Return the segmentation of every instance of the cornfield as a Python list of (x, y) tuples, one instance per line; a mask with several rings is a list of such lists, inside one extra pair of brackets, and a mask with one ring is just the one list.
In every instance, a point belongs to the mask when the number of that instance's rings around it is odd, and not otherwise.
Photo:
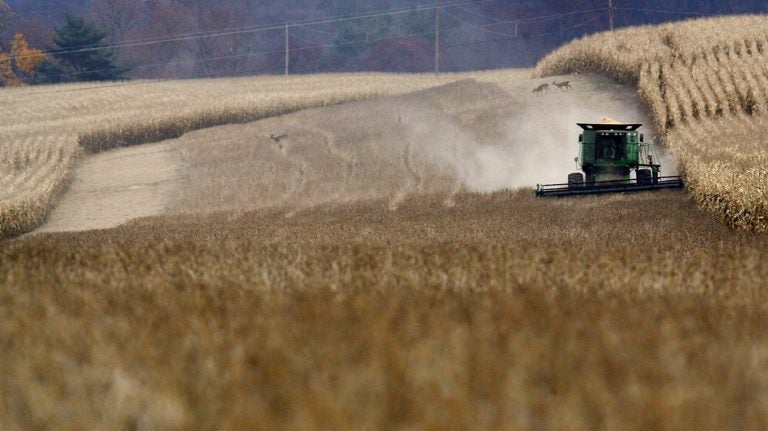
[(768, 185), (768, 146), (762, 132), (768, 113), (768, 18), (761, 16), (740, 16), (723, 18), (697, 20), (652, 27), (629, 28), (610, 33), (596, 35), (571, 43), (542, 60), (535, 70), (537, 76), (588, 71), (601, 72), (637, 86), (639, 95), (666, 144), (676, 152), (690, 192), (701, 206), (711, 211), (732, 226), (768, 231), (768, 201), (765, 196)]
[(458, 193), (451, 208), (444, 205), (445, 194), (408, 197), (394, 211), (386, 199), (316, 207), (291, 214), (273, 209), (143, 219), (112, 230), (26, 237), (0, 246), (0, 429), (467, 429), (506, 430), (563, 429), (690, 430), (739, 428), (757, 431), (768, 427), (768, 320), (766, 291), (768, 244), (764, 235), (734, 232), (702, 211), (680, 191), (620, 196), (541, 201), (525, 191), (484, 194)]

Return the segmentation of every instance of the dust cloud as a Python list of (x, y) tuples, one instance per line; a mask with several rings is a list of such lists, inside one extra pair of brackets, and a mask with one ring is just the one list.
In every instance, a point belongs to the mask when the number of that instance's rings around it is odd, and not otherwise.
[(448, 206), (460, 191), (491, 192), (498, 190), (533, 187), (537, 184), (565, 182), (568, 174), (578, 169), (574, 159), (579, 151), (577, 122), (599, 122), (606, 116), (622, 121), (646, 123), (641, 130), (650, 140), (654, 134), (639, 106), (634, 90), (593, 76), (558, 77), (572, 82), (571, 89), (536, 95), (530, 91), (541, 82), (524, 78), (506, 82), (485, 82), (468, 79), (405, 95), (301, 111), (242, 125), (223, 126), (190, 133), (176, 141), (186, 172), (183, 183), (172, 206), (178, 212), (201, 212), (232, 209), (285, 208), (290, 212), (328, 203), (345, 203), (374, 199), (387, 199), (390, 208), (397, 208), (408, 195), (442, 194)]
[[(449, 170), (458, 178), (466, 189), (480, 193), (509, 188), (532, 187), (544, 183), (564, 183), (568, 173), (578, 171), (579, 167), (574, 160), (579, 151), (578, 136), (582, 129), (575, 124), (581, 122), (600, 122), (605, 116), (629, 123), (643, 123), (639, 131), (652, 140), (656, 133), (647, 116), (642, 110), (632, 89), (612, 82), (595, 81), (593, 77), (590, 81), (582, 80), (570, 90), (551, 90), (545, 94), (533, 95), (527, 87), (507, 91), (509, 100), (500, 107), (489, 101), (489, 109), (483, 109), (471, 116), (472, 122), (462, 121), (462, 115), (454, 115), (426, 104), (411, 106), (404, 117), (409, 120), (403, 122), (407, 139), (414, 144), (414, 150), (422, 153), (431, 163)], [(676, 170), (673, 160), (657, 145), (656, 151), (662, 161), (663, 175), (673, 175)], [(532, 80), (529, 87), (535, 87)]]

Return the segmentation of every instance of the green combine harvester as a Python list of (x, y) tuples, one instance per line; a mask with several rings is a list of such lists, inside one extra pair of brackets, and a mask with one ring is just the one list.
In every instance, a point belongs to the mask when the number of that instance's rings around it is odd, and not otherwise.
[(579, 136), (580, 156), (575, 159), (582, 171), (569, 174), (567, 183), (557, 184), (537, 185), (536, 196), (562, 196), (641, 191), (671, 188), (680, 188), (684, 186), (682, 178), (678, 176), (661, 177), (661, 167), (654, 151), (653, 144), (644, 142), (644, 136), (636, 131), (642, 124), (624, 124), (606, 118), (601, 124), (576, 123), (584, 130)]

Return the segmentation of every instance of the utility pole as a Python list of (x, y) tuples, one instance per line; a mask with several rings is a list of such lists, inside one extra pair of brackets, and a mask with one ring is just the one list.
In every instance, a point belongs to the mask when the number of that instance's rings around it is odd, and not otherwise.
[(608, 0), (609, 23), (609, 27), (610, 31), (613, 31), (614, 27), (614, 17), (613, 4), (613, 0)]
[(285, 69), (284, 73), (286, 76), (289, 75), (290, 59), (290, 47), (289, 30), (289, 26), (287, 22), (286, 21), (285, 28)]
[(440, 0), (437, 0), (435, 11), (435, 55), (434, 64), (435, 74), (438, 75), (440, 68)]

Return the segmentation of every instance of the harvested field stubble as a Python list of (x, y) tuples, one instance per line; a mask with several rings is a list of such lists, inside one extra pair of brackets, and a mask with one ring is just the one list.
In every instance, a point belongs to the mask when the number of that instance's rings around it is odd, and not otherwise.
[[(239, 210), (272, 207), (300, 209), (331, 202), (348, 203), (363, 199), (388, 198), (392, 210), (407, 196), (442, 193), (448, 205), (459, 190), (485, 192), (534, 185), (540, 182), (561, 182), (573, 167), (572, 157), (577, 151), (578, 121), (599, 121), (609, 112), (616, 116), (644, 123), (649, 122), (640, 110), (633, 90), (605, 78), (585, 74), (571, 79), (574, 89), (537, 98), (530, 93), (530, 80), (522, 79), (500, 84), (468, 79), (408, 94), (309, 110), (242, 125), (230, 125), (192, 132), (179, 139), (165, 142), (177, 149), (185, 171), (183, 183), (165, 212), (196, 212), (229, 209)], [(660, 153), (666, 174), (675, 173), (674, 166)], [(646, 125), (640, 130), (650, 136), (654, 134), (653, 128)]]
[(743, 429), (764, 429), (768, 424), (764, 408), (768, 395), (767, 277), (768, 243), (763, 235), (735, 233), (702, 212), (681, 192), (542, 201), (525, 191), (456, 195), (454, 207), (446, 208), (443, 194), (407, 198), (392, 212), (386, 200), (322, 206), (286, 217), (280, 210), (146, 218), (113, 230), (25, 237), (0, 247), (0, 375), (0, 424), (4, 429), (39, 428), (276, 429), (448, 429), (723, 429), (738, 423)]
[[(686, 21), (658, 26), (630, 28), (585, 38), (561, 48), (541, 61), (535, 72), (538, 76), (587, 71), (606, 73), (619, 80), (637, 85), (639, 94), (665, 141), (679, 157), (680, 167), (691, 185), (690, 190), (701, 206), (713, 212), (732, 226), (768, 231), (768, 210), (765, 192), (768, 188), (768, 146), (764, 133), (756, 133), (756, 124), (763, 124), (768, 118), (768, 69), (764, 66), (768, 61), (768, 34), (764, 31), (768, 21), (767, 16), (740, 16)], [(752, 148), (747, 150), (741, 143), (747, 141)]]
[[(121, 85), (75, 84), (0, 89), (0, 140), (3, 150), (0, 156), (0, 238), (5, 238), (29, 231), (40, 225), (68, 182), (80, 148), (90, 151), (102, 151), (121, 146), (142, 144), (178, 137), (189, 131), (222, 124), (245, 122), (311, 107), (328, 106), (349, 101), (370, 99), (385, 95), (402, 94), (462, 79), (469, 74), (448, 74), (437, 78), (433, 75), (399, 75), (371, 73), (242, 78), (153, 82), (133, 82)], [(525, 75), (530, 71), (510, 71), (471, 74), (492, 81), (504, 81)]]

